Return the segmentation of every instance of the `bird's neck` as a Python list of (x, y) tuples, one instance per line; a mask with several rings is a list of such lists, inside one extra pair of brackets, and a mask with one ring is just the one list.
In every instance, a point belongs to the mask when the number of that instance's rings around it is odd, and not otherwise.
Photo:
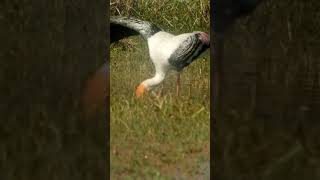
[(149, 90), (153, 88), (153, 87), (158, 85), (159, 84), (163, 81), (165, 77), (165, 73), (156, 73), (156, 75), (152, 78), (146, 80), (141, 83), (148, 89), (146, 90)]

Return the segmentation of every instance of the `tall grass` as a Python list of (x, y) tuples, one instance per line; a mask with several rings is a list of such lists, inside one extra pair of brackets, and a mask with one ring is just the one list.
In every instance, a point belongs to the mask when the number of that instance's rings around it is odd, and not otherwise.
[(208, 0), (196, 0), (194, 1), (188, 0), (129, 0), (111, 0), (111, 15), (133, 16), (147, 20), (152, 22), (167, 30), (167, 29), (173, 32), (182, 32), (191, 31), (196, 29), (200, 29), (204, 31), (208, 31), (210, 27), (210, 4)]
[[(135, 88), (140, 82), (154, 75), (153, 66), (149, 58), (146, 42), (139, 37), (128, 38), (124, 46), (120, 43), (111, 46), (111, 90), (110, 94), (111, 100), (111, 179), (209, 179), (209, 116), (210, 112), (209, 93), (209, 77), (210, 65), (209, 52), (186, 68), (182, 74), (181, 95), (177, 97), (175, 93), (175, 84), (176, 78), (175, 73), (170, 73), (162, 85), (158, 87), (155, 91), (162, 89), (163, 95), (159, 98), (154, 96), (150, 93), (142, 99), (136, 99), (134, 95)], [(113, 15), (133, 16), (154, 22), (162, 28), (175, 33), (209, 29), (209, 1), (162, 1), (142, 0), (140, 1), (111, 1), (111, 11)]]

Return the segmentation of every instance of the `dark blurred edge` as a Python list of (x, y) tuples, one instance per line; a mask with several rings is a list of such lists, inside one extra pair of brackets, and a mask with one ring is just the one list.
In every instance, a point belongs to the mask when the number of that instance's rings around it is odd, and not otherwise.
[(110, 134), (111, 131), (110, 126), (110, 117), (111, 119), (110, 110), (110, 0), (107, 0), (107, 62), (106, 62), (109, 69), (107, 76), (107, 84), (108, 82), (107, 89), (107, 102), (106, 106), (107, 122), (108, 144), (107, 142), (107, 153), (108, 171), (107, 169), (108, 174), (108, 178), (110, 178), (110, 137), (111, 139)]
[(89, 118), (85, 116), (83, 109), (82, 98), (87, 81), (106, 60), (108, 51), (107, 46), (108, 17), (109, 3), (103, 0), (91, 0), (69, 1), (60, 0), (52, 1), (5, 1), (0, 3), (0, 106), (0, 179), (6, 180), (25, 179), (40, 179), (75, 180), (109, 179), (109, 124), (106, 118), (109, 113), (109, 100), (106, 107)]
[(216, 93), (214, 90), (214, 86), (215, 82), (214, 78), (215, 68), (214, 63), (215, 65), (214, 55), (215, 57), (214, 50), (214, 34), (215, 34), (213, 26), (214, 16), (216, 10), (215, 5), (215, 0), (210, 0), (210, 26), (210, 42), (211, 46), (210, 51), (210, 62), (211, 60), (210, 67), (210, 176), (211, 180), (213, 178), (214, 170), (214, 158), (215, 153), (214, 151), (216, 142), (215, 139), (214, 135), (215, 129), (215, 112), (216, 112), (213, 106), (215, 101), (216, 101), (215, 98), (214, 94)]

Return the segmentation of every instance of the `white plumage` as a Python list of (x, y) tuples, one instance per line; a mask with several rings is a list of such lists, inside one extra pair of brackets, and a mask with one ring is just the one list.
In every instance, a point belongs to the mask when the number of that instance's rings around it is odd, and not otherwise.
[[(127, 37), (125, 36), (136, 35), (132, 30), (133, 30), (140, 34), (147, 40), (149, 51), (150, 58), (154, 65), (155, 69), (155, 73), (154, 77), (145, 80), (137, 87), (136, 92), (136, 96), (140, 97), (147, 91), (148, 91), (159, 84), (163, 81), (166, 75), (169, 70), (175, 70), (179, 72), (185, 67), (187, 66), (194, 60), (204, 51), (209, 47), (209, 37), (207, 33), (199, 31), (195, 32), (176, 35), (166, 32), (162, 30), (153, 24), (149, 22), (140, 20), (135, 18), (117, 17), (111, 17), (111, 42), (115, 42), (112, 39), (114, 34), (115, 40), (121, 39), (119, 36)], [(123, 28), (127, 28), (130, 30), (127, 31)], [(128, 31), (128, 35), (124, 34)], [(178, 81), (180, 79), (178, 73)], [(177, 82), (179, 87), (180, 82)], [(119, 29), (117, 32), (117, 27)]]

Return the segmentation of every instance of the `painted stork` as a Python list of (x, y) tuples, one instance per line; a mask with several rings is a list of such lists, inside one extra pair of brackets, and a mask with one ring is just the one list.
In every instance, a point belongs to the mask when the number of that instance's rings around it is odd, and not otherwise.
[(140, 35), (147, 41), (149, 50), (149, 55), (155, 67), (155, 75), (151, 78), (147, 79), (140, 83), (136, 89), (136, 96), (141, 97), (146, 92), (150, 90), (162, 82), (169, 70), (174, 70), (178, 72), (177, 83), (177, 94), (179, 94), (180, 84), (180, 73), (184, 68), (190, 64), (210, 46), (210, 39), (207, 33), (199, 31), (177, 35), (172, 34), (164, 31), (154, 24), (150, 22), (131, 17), (112, 16), (110, 19), (110, 39), (112, 43), (129, 36), (136, 35)]

